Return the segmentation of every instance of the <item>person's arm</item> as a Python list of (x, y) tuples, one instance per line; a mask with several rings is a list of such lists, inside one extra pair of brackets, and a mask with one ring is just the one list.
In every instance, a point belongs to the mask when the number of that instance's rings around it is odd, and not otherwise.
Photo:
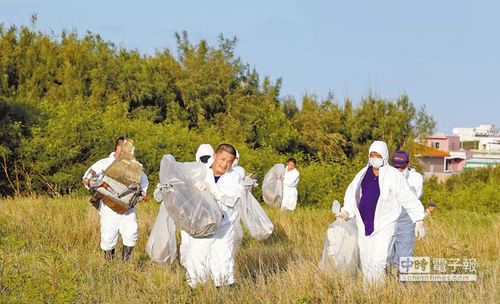
[(149, 184), (148, 178), (144, 172), (141, 172), (140, 183), (141, 192), (142, 196), (142, 200), (147, 201), (149, 200), (149, 198), (147, 194), (147, 191)]
[(398, 195), (398, 199), (402, 206), (407, 212), (411, 219), (414, 224), (418, 221), (422, 221), (424, 217), (424, 208), (421, 202), (410, 188), (410, 187), (405, 179), (402, 175), (396, 175), (397, 180), (396, 181), (398, 186), (397, 189), (399, 189)]
[(416, 172), (415, 172), (412, 177), (412, 186), (414, 190), (417, 197), (417, 198), (421, 199), (420, 198), (423, 194), (423, 176), (420, 174)]
[(90, 189), (90, 180), (96, 177), (100, 177), (100, 176), (104, 170), (103, 160), (100, 160), (95, 163), (88, 169), (87, 170), (82, 177), (82, 184), (88, 189)]
[(223, 204), (229, 207), (234, 208), (236, 204), (242, 195), (244, 191), (243, 181), (238, 177), (233, 179), (232, 178), (230, 185), (227, 187), (225, 192), (220, 201)]
[(145, 194), (147, 193), (148, 185), (149, 187), (149, 182), (147, 177), (145, 173), (143, 172), (141, 172), (140, 183), (140, 187), (142, 192)]
[(344, 205), (341, 209), (341, 213), (346, 212), (348, 216), (348, 218), (350, 218), (354, 217), (356, 208), (357, 208), (356, 196), (356, 192), (361, 178), (361, 172), (359, 172), (354, 178), (347, 188), (345, 193), (344, 200)]

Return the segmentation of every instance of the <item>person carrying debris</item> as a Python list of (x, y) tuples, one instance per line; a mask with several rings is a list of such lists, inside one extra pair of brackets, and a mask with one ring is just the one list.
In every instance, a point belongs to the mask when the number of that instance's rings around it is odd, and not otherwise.
[(98, 209), (100, 216), (100, 246), (103, 251), (106, 260), (114, 259), (118, 237), (121, 233), (123, 244), (122, 259), (128, 262), (138, 238), (138, 226), (135, 205), (140, 201), (148, 199), (146, 193), (149, 183), (140, 163), (136, 161), (133, 154), (134, 150), (132, 142), (124, 137), (116, 138), (114, 151), (109, 156), (94, 163), (83, 175), (82, 183), (88, 189), (93, 190), (93, 205)]
[(422, 204), (410, 188), (402, 174), (395, 168), (388, 164), (388, 149), (386, 143), (381, 141), (374, 141), (371, 145), (368, 152), (369, 161), (367, 165), (357, 173), (345, 192), (344, 205), (340, 212), (336, 213), (337, 218), (350, 218), (355, 217), (358, 231), (358, 242), (361, 266), (365, 283), (384, 283), (385, 273), (398, 219), (402, 208), (406, 210), (412, 221), (416, 224), (415, 233), (421, 239), (425, 234), (424, 221), (424, 209)]

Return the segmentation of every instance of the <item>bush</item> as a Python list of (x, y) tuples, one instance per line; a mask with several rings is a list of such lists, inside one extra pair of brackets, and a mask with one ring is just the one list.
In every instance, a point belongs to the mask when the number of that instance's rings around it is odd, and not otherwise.
[(438, 208), (445, 210), (460, 209), (471, 211), (477, 211), (483, 213), (491, 213), (500, 211), (500, 205), (498, 202), (500, 195), (500, 167), (471, 170), (462, 173), (451, 177), (443, 183), (438, 183), (436, 179), (432, 178), (426, 181), (424, 185), (424, 195), (421, 201), (430, 202), (434, 202), (438, 204)]

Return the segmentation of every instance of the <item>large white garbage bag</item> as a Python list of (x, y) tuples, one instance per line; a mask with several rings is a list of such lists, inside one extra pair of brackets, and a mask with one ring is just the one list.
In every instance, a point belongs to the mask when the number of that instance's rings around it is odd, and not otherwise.
[(262, 193), (264, 202), (271, 206), (280, 208), (281, 206), (283, 195), (283, 177), (285, 172), (285, 168), (284, 164), (276, 164), (267, 172), (264, 178), (262, 185)]
[(357, 228), (354, 218), (347, 221), (342, 219), (338, 219), (330, 224), (328, 228), (324, 246), (323, 254), (318, 266), (322, 270), (327, 271), (332, 269), (344, 274), (356, 275), (360, 267), (359, 250), (357, 240)]
[(205, 181), (207, 174), (207, 168), (204, 163), (192, 162), (182, 163), (178, 162), (170, 155), (164, 155), (161, 161), (159, 174), (160, 180), (160, 190), (168, 213), (177, 227), (186, 232), (193, 237), (199, 237), (199, 238), (212, 236), (218, 228), (222, 218), (222, 214), (218, 205), (214, 199), (212, 194), (209, 193)]
[(263, 240), (269, 237), (273, 233), (274, 226), (262, 207), (261, 207), (259, 203), (255, 198), (250, 191), (245, 191), (241, 198), (239, 203), (237, 204), (238, 212), (240, 216), (243, 223), (252, 237), (258, 240)]
[(162, 202), (160, 206), (159, 211), (146, 245), (146, 251), (152, 261), (162, 264), (170, 264), (175, 260), (177, 252), (175, 230), (176, 228), (173, 219), (168, 214), (164, 202)]

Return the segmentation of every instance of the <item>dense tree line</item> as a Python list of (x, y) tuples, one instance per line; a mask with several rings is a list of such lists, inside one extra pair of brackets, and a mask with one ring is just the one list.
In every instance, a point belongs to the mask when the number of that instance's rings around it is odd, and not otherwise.
[(66, 194), (78, 189), (81, 175), (92, 162), (109, 154), (114, 137), (125, 134), (136, 142), (138, 157), (154, 180), (161, 155), (171, 153), (184, 162), (192, 160), (197, 146), (205, 142), (215, 145), (223, 141), (232, 143), (242, 152), (241, 162), (246, 169), (262, 176), (276, 162), (283, 161), (289, 156), (298, 157), (302, 178), (299, 190), (303, 202), (316, 203), (338, 196), (361, 163), (365, 162), (366, 150), (371, 141), (378, 139), (387, 141), (391, 149), (400, 148), (410, 149), (415, 139), (432, 132), (435, 123), (423, 108), (417, 109), (405, 94), (393, 101), (369, 94), (357, 105), (349, 100), (339, 102), (332, 96), (322, 100), (312, 95), (305, 95), (299, 103), (289, 97), (280, 97), (281, 81), (263, 77), (235, 54), (236, 39), (227, 39), (221, 35), (217, 46), (209, 46), (205, 40), (193, 45), (186, 33), (177, 34), (177, 54), (169, 50), (157, 51), (155, 55), (145, 56), (136, 51), (119, 48), (92, 32), (80, 37), (77, 33), (64, 31), (59, 35), (50, 35), (25, 27), (0, 27), (0, 193), (4, 195), (32, 193)]

